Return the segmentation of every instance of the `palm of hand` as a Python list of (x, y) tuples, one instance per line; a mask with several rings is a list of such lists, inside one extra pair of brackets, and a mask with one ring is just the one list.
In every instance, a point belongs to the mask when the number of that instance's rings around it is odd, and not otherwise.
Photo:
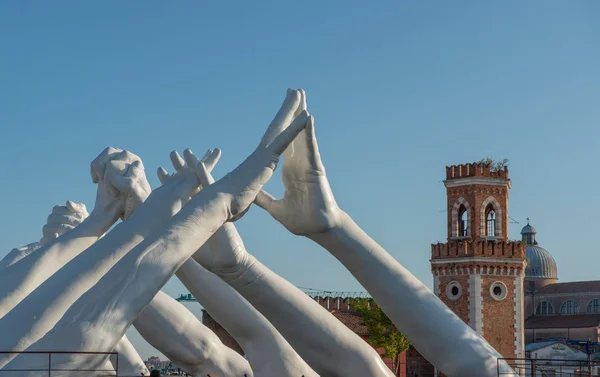
[(282, 210), (277, 213), (276, 219), (290, 231), (297, 235), (306, 235), (320, 233), (324, 232), (334, 227), (337, 223), (338, 219), (339, 209), (332, 193), (329, 183), (325, 174), (318, 174), (305, 173), (303, 177), (286, 177), (285, 167), (284, 170), (284, 183), (285, 191), (284, 196), (280, 202)]
[(297, 235), (307, 235), (325, 232), (338, 224), (341, 211), (337, 205), (328, 181), (320, 156), (314, 130), (313, 118), (311, 117), (308, 125), (285, 151), (282, 173), (285, 191), (284, 196), (281, 200), (275, 200), (268, 194), (264, 192), (258, 197), (256, 203), (267, 210), (270, 214), (291, 232)]

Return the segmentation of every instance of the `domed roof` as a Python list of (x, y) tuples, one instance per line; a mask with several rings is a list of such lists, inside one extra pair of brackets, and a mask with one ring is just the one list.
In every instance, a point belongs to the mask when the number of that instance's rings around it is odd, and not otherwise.
[(528, 262), (526, 269), (526, 278), (556, 279), (557, 279), (557, 268), (555, 260), (549, 252), (540, 246), (534, 245), (526, 245), (526, 255)]
[(522, 240), (526, 245), (526, 256), (528, 260), (528, 264), (526, 268), (526, 278), (549, 279), (558, 279), (556, 262), (550, 253), (546, 250), (538, 245), (536, 238), (536, 231), (534, 227), (529, 224), (529, 217), (528, 220), (527, 225), (521, 230)]
[(521, 231), (521, 235), (534, 234), (536, 234), (537, 233), (534, 227), (529, 224), (529, 221), (528, 223)]

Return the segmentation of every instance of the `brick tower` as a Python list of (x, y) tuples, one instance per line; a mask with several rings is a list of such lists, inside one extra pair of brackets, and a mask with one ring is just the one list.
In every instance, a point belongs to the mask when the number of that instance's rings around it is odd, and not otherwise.
[(508, 240), (508, 196), (511, 185), (507, 167), (498, 171), (492, 171), (490, 164), (474, 163), (446, 167), (446, 178), (444, 182), (447, 192), (448, 234), (447, 243), (433, 244), (431, 262), (435, 292), (443, 302), (471, 327), (483, 336), (504, 358), (524, 358), (524, 348), (523, 278), (526, 264), (524, 244)]

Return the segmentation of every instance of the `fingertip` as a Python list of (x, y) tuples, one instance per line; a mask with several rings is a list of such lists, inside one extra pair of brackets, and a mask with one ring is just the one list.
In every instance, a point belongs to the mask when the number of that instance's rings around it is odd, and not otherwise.
[(213, 178), (209, 172), (204, 162), (200, 161), (196, 166), (196, 172), (202, 186), (206, 187), (214, 183), (214, 179)]
[(161, 184), (165, 184), (167, 181), (169, 177), (169, 175), (165, 168), (159, 167), (157, 170), (157, 174), (158, 178), (161, 183)]
[(176, 170), (179, 171), (185, 164), (184, 160), (181, 157), (178, 153), (178, 152), (174, 150), (170, 154), (170, 158), (173, 165)]
[(75, 212), (77, 211), (77, 207), (76, 207), (75, 203), (69, 200), (66, 202), (66, 206), (70, 211)]

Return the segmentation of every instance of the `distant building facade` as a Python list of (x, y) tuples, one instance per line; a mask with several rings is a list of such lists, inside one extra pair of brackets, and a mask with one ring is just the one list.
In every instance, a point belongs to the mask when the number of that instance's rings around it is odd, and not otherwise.
[(434, 293), (466, 323), (485, 338), (494, 348), (507, 358), (524, 358), (524, 343), (523, 332), (524, 326), (523, 289), (526, 265), (524, 243), (508, 240), (508, 200), (511, 181), (508, 176), (508, 168), (496, 171), (492, 170), (491, 165), (482, 163), (447, 166), (445, 183), (447, 198), (447, 242), (431, 245), (431, 265), (434, 281)]

